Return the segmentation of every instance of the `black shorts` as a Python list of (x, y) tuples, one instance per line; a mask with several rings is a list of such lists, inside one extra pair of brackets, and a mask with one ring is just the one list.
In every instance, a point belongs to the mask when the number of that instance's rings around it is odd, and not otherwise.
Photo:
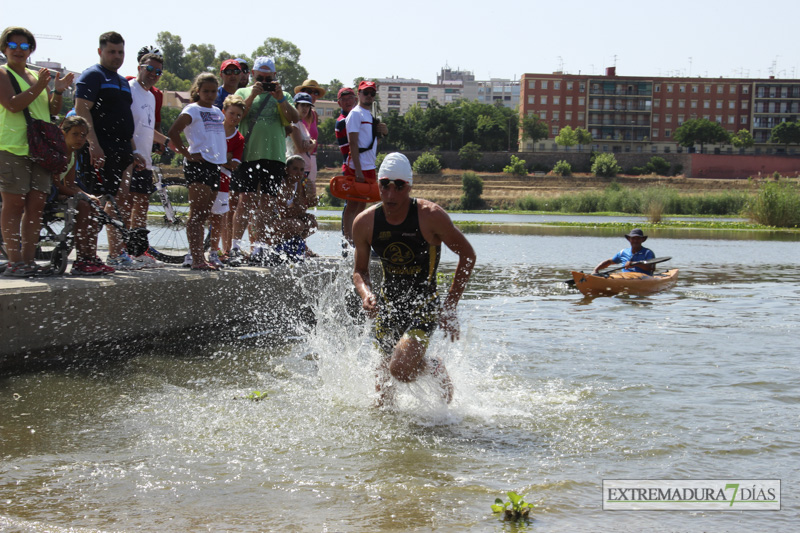
[(249, 161), (244, 162), (238, 167), (231, 180), (231, 191), (235, 192), (252, 193), (259, 192), (271, 196), (277, 196), (283, 181), (286, 175), (286, 167), (284, 162), (262, 159), (261, 160)]
[(133, 161), (133, 153), (128, 150), (116, 148), (117, 149), (108, 149), (104, 148), (105, 158), (104, 166), (94, 171), (87, 185), (90, 190), (90, 194), (100, 195), (107, 194), (115, 197), (119, 190), (124, 172)]
[(156, 190), (153, 183), (153, 175), (152, 170), (148, 169), (136, 170), (134, 169), (132, 173), (130, 187), (130, 192), (149, 195)]
[(379, 297), (378, 313), (375, 322), (375, 336), (378, 347), (388, 356), (392, 354), (395, 346), (403, 336), (407, 335), (423, 342), (426, 346), (438, 326), (439, 306), (439, 297), (435, 293), (420, 304), (400, 305), (395, 305)]
[(199, 162), (185, 161), (184, 173), (187, 184), (198, 183), (208, 186), (215, 191), (219, 189), (220, 181), (220, 174), (219, 165), (204, 160)]

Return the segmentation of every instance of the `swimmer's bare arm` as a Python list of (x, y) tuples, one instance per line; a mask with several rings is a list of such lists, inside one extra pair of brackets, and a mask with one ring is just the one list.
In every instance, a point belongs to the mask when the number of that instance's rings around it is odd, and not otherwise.
[(474, 249), (461, 231), (456, 228), (449, 216), (441, 207), (431, 202), (425, 202), (420, 212), (420, 222), (423, 229), (423, 235), (430, 232), (433, 237), (429, 242), (441, 242), (451, 250), (458, 255), (459, 259), (454, 278), (444, 302), (441, 310), (439, 323), (445, 334), (450, 336), (451, 341), (457, 340), (461, 334), (457, 318), (456, 309), (469, 280), (476, 261), (476, 255)]
[(368, 209), (357, 216), (353, 224), (353, 238), (355, 249), (355, 261), (353, 279), (355, 287), (362, 301), (362, 307), (370, 318), (374, 318), (377, 313), (377, 299), (371, 288), (369, 269), (371, 239), (374, 221), (374, 209)]

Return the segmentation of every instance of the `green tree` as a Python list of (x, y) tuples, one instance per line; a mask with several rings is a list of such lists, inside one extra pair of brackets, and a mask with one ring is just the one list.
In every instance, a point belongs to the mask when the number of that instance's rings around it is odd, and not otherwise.
[(216, 58), (216, 50), (214, 45), (208, 44), (191, 44), (188, 48), (184, 60), (185, 67), (192, 73), (192, 78), (202, 72), (211, 70), (218, 75), (218, 68), (214, 70)]
[(467, 210), (480, 208), (483, 202), (481, 197), (483, 190), (483, 181), (479, 176), (472, 172), (467, 172), (462, 175), (462, 185), (461, 208)]
[(686, 147), (691, 147), (696, 144), (700, 144), (702, 154), (705, 144), (725, 144), (730, 142), (730, 135), (719, 123), (703, 118), (698, 119), (692, 119), (685, 122), (677, 128), (673, 135), (674, 140), (680, 145)]
[(343, 83), (335, 78), (326, 85), (322, 85), (325, 87), (326, 91), (324, 98), (328, 100), (337, 100), (337, 95), (339, 90), (344, 87)]
[(591, 169), (595, 175), (603, 177), (612, 177), (617, 175), (622, 170), (615, 157), (612, 153), (599, 153), (594, 159)]
[(303, 83), (308, 77), (308, 72), (299, 62), (301, 51), (296, 45), (289, 41), (283, 40), (278, 38), (270, 37), (265, 40), (263, 45), (259, 46), (253, 53), (253, 57), (265, 56), (274, 59), (277, 71), (277, 75), (284, 89), (289, 92), (293, 92), (294, 87)]
[(165, 70), (164, 71), (158, 83), (158, 88), (164, 91), (189, 91), (192, 83), (190, 80), (180, 78), (176, 75), (169, 71)]
[(436, 154), (432, 152), (424, 152), (416, 159), (412, 165), (412, 170), (417, 174), (437, 174), (441, 172), (441, 164)]
[(164, 31), (157, 34), (156, 43), (158, 47), (162, 52), (164, 59), (163, 67), (165, 72), (168, 72), (181, 79), (187, 80), (192, 79), (193, 73), (185, 66), (185, 48), (182, 43), (180, 36), (174, 35), (169, 32)]
[(336, 145), (337, 143), (335, 136), (335, 126), (336, 118), (330, 116), (321, 122), (318, 127), (318, 143), (321, 145)]
[(800, 144), (800, 122), (784, 122), (777, 125), (772, 129), (769, 141), (770, 143), (783, 144), (788, 147), (789, 144)]
[(503, 168), (503, 172), (505, 173), (517, 175), (524, 176), (528, 174), (526, 166), (526, 160), (521, 159), (514, 155), (510, 155), (510, 164)]
[(547, 124), (542, 121), (537, 114), (532, 114), (524, 117), (522, 121), (522, 136), (523, 140), (531, 140), (535, 148), (535, 143), (540, 140), (546, 139), (548, 136), (548, 129)]
[(743, 129), (731, 136), (731, 143), (734, 147), (739, 148), (748, 148), (754, 146), (754, 139), (751, 133), (747, 129)]
[(579, 145), (588, 145), (592, 144), (593, 138), (590, 132), (583, 128), (579, 127), (574, 130), (576, 135), (577, 140)]
[(459, 151), (458, 153), (462, 168), (468, 169), (473, 167), (484, 157), (480, 151), (480, 147), (477, 143), (469, 142), (464, 145)]
[(504, 147), (507, 135), (506, 128), (494, 117), (490, 115), (480, 115), (478, 119), (475, 133), (478, 138), (483, 149), (490, 151), (500, 151)]
[(554, 140), (556, 144), (567, 147), (570, 147), (578, 144), (578, 140), (576, 132), (569, 126), (565, 126), (565, 127), (561, 129), (559, 133)]

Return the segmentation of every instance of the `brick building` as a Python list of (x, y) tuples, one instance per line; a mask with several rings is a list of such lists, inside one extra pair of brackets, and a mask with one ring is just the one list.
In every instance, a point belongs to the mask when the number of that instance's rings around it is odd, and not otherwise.
[[(750, 153), (773, 153), (782, 151), (783, 147), (767, 144), (772, 127), (781, 122), (797, 120), (800, 116), (800, 80), (731, 78), (669, 77), (625, 77), (616, 75), (615, 67), (606, 69), (606, 76), (574, 75), (557, 72), (552, 74), (524, 74), (521, 79), (520, 116), (536, 114), (549, 125), (548, 139), (537, 143), (536, 149), (558, 149), (553, 140), (563, 126), (582, 127), (591, 133), (597, 150), (619, 152), (658, 152), (683, 151), (672, 138), (675, 130), (688, 119), (705, 118), (717, 122), (732, 134), (744, 128), (751, 132), (757, 144)], [(729, 146), (708, 147), (712, 150), (731, 153), (735, 150)], [(535, 148), (530, 141), (520, 142), (521, 151)], [(790, 153), (798, 152), (797, 148), (789, 148)]]

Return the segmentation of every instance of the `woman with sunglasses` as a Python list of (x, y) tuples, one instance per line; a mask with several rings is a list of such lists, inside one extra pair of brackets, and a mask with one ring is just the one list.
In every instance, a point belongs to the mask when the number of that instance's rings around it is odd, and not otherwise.
[[(59, 113), (62, 103), (62, 92), (72, 84), (73, 77), (71, 73), (61, 79), (56, 73), (52, 94), (47, 89), (52, 76), (46, 67), (35, 73), (27, 68), (28, 61), (36, 46), (35, 38), (29, 30), (21, 27), (7, 27), (0, 36), (0, 50), (8, 60), (6, 66), (0, 69), (0, 192), (3, 201), (0, 223), (9, 261), (3, 275), (11, 277), (27, 277), (46, 274), (34, 263), (34, 254), (41, 226), (42, 212), (52, 184), (52, 174), (29, 159), (29, 148), (27, 140), (27, 124), (24, 111), (27, 107), (33, 118), (49, 122), (51, 115)], [(22, 91), (18, 94), (11, 82), (13, 77)]]

